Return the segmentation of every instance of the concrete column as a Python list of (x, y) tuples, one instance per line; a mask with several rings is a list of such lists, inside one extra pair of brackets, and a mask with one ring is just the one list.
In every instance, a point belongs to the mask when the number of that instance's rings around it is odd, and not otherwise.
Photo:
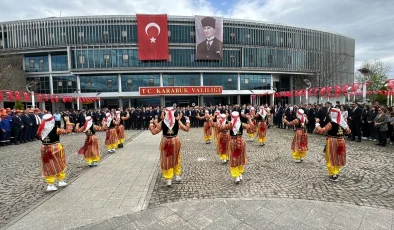
[(228, 96), (228, 103), (226, 104), (230, 105), (231, 103), (231, 96)]
[(199, 106), (204, 106), (204, 96), (201, 95), (200, 97), (200, 101)]
[(200, 73), (200, 86), (204, 86), (203, 81), (203, 73)]
[(123, 108), (123, 99), (121, 96), (119, 99), (119, 108)]
[[(290, 82), (289, 80), (290, 84), (290, 91), (293, 91), (293, 78), (294, 77), (290, 76)], [(290, 99), (289, 103), (293, 105), (294, 103), (294, 97), (293, 95)]]
[(128, 98), (128, 107), (132, 108), (131, 107), (131, 98)]
[(80, 108), (79, 93), (81, 92), (80, 81), (80, 75), (75, 76), (77, 77), (77, 90), (78, 90), (75, 96), (77, 97), (76, 100), (77, 107), (76, 108), (78, 111)]
[(237, 104), (240, 105), (241, 101), (241, 97), (238, 93), (237, 98)]
[(95, 109), (99, 108), (97, 107), (98, 101), (94, 101), (94, 109)]
[(71, 55), (72, 55), (70, 46), (67, 46), (67, 58), (68, 64), (68, 68), (70, 71), (72, 67), (71, 62), (72, 58)]
[(160, 105), (161, 107), (165, 107), (165, 96), (160, 96)]
[(237, 78), (237, 90), (241, 90), (241, 86), (240, 73), (238, 73)]
[(40, 101), (40, 106), (39, 106), (41, 111), (43, 112), (45, 109), (45, 103), (43, 100), (41, 103)]
[(121, 75), (119, 72), (118, 77), (118, 93), (121, 93), (122, 91)]
[(163, 75), (164, 74), (160, 73), (159, 84), (160, 82), (160, 87), (163, 87)]

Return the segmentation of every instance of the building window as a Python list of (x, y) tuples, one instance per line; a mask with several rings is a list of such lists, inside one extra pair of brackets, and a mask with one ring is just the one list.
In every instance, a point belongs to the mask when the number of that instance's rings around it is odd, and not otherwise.
[(80, 37), (84, 37), (84, 32), (82, 31), (83, 32), (78, 32), (78, 36)]
[(107, 40), (108, 38), (108, 31), (103, 31), (103, 39)]
[(246, 33), (246, 39), (250, 39), (250, 33)]
[(133, 79), (129, 78), (127, 80), (127, 87), (132, 87), (132, 80)]
[(171, 38), (171, 32), (172, 31), (168, 30), (168, 38)]
[(266, 37), (266, 41), (270, 41), (270, 36), (267, 35)]
[(34, 60), (30, 60), (29, 62), (29, 66), (30, 68), (34, 68), (35, 64), (34, 66)]
[(105, 64), (109, 64), (110, 62), (110, 55), (108, 54), (104, 54), (104, 62)]
[(263, 85), (264, 84), (266, 83), (266, 79), (264, 77), (262, 80)]
[(168, 81), (168, 85), (170, 86), (174, 86), (174, 78), (169, 78)]
[(154, 86), (154, 79), (153, 78), (149, 78), (148, 82), (149, 86)]
[(44, 66), (44, 60), (40, 59), (39, 62), (39, 68), (43, 68)]
[(123, 37), (127, 37), (127, 30), (126, 32), (125, 30), (121, 32), (121, 36)]
[(79, 62), (80, 64), (84, 64), (85, 63), (84, 56), (85, 55), (79, 55)]
[(254, 63), (254, 54), (249, 54), (249, 63), (252, 64)]
[(123, 54), (123, 63), (128, 63), (129, 62), (129, 58), (128, 54)]
[(58, 87), (63, 87), (63, 82), (62, 81), (58, 81)]
[(67, 85), (68, 83), (68, 87), (69, 85), (71, 88), (72, 84), (72, 81), (68, 81)]
[(168, 61), (169, 62), (173, 61), (172, 60), (171, 54), (169, 54)]
[(235, 63), (235, 56), (233, 55), (231, 55), (230, 58), (231, 63)]
[(235, 40), (236, 37), (234, 32), (231, 32), (230, 35), (231, 40)]
[(245, 84), (248, 85), (249, 83), (249, 78), (245, 78)]
[(190, 86), (195, 86), (195, 78), (190, 78)]
[(194, 62), (195, 60), (195, 54), (193, 52), (191, 55), (191, 62)]
[(232, 85), (233, 81), (233, 79), (232, 78), (228, 78), (228, 84), (231, 85)]
[(107, 86), (108, 88), (112, 88), (113, 87), (112, 80), (113, 79), (108, 79), (107, 82)]
[(54, 38), (54, 34), (52, 33), (50, 33), (49, 36), (52, 41)]
[(208, 81), (208, 85), (211, 86), (215, 83), (214, 82), (213, 78), (209, 78)]
[(283, 37), (280, 37), (280, 43), (283, 43)]
[(290, 56), (288, 56), (287, 59), (288, 64), (292, 64), (292, 57)]
[(193, 40), (195, 36), (195, 31), (190, 31), (190, 36)]
[(272, 64), (273, 60), (273, 59), (272, 55), (268, 55), (268, 63), (271, 64)]

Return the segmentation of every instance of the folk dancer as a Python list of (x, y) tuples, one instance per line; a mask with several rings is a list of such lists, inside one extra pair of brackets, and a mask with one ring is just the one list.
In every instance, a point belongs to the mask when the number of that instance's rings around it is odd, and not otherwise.
[[(212, 124), (215, 124), (220, 118), (220, 111), (218, 110), (216, 110), (214, 114), (212, 122), (214, 123)], [(214, 139), (217, 144), (218, 140), (218, 137), (219, 133), (216, 127), (214, 126), (216, 125), (213, 125), (213, 131)]]
[(268, 117), (269, 115), (265, 108), (262, 106), (260, 106), (259, 111), (255, 116), (254, 118), (256, 119), (257, 127), (257, 133), (258, 143), (259, 143), (263, 146), (265, 145), (266, 141), (267, 123)]
[(211, 115), (210, 115), (208, 110), (205, 110), (205, 112), (204, 116), (201, 117), (198, 113), (197, 116), (197, 118), (200, 120), (204, 120), (203, 129), (204, 136), (204, 140), (207, 144), (211, 143), (212, 139), (212, 119)]
[(257, 130), (256, 129), (256, 121), (255, 117), (256, 115), (254, 107), (251, 107), (250, 110), (250, 116), (253, 123), (253, 127), (252, 125), (251, 127), (247, 129), (247, 133), (249, 138), (249, 141), (254, 141), (255, 134)]
[[(235, 180), (235, 184), (239, 184), (243, 180), (244, 166), (247, 162), (246, 147), (246, 143), (242, 137), (243, 133), (243, 129), (247, 129), (254, 125), (252, 122), (249, 115), (246, 115), (246, 118), (239, 116), (239, 111), (233, 111), (231, 114), (231, 122), (228, 122), (226, 126), (220, 126), (219, 131), (230, 130), (229, 154), (230, 158), (230, 169), (231, 175)], [(244, 123), (248, 121), (248, 124)]]
[(114, 118), (111, 114), (112, 113), (107, 113), (106, 116), (105, 123), (107, 131), (106, 132), (106, 137), (105, 144), (107, 147), (108, 153), (115, 153), (116, 149), (118, 146), (118, 140), (117, 131), (115, 127), (115, 126), (119, 124)]
[(116, 123), (117, 121), (116, 129), (118, 140), (118, 146), (119, 148), (123, 148), (124, 143), (125, 139), (125, 129), (123, 123), (124, 120), (127, 120), (127, 118), (121, 116), (121, 111), (116, 111)]
[(41, 151), (41, 167), (42, 175), (45, 179), (47, 184), (47, 191), (54, 191), (58, 189), (54, 184), (57, 178), (59, 187), (63, 187), (68, 184), (63, 180), (66, 178), (66, 173), (64, 172), (66, 168), (66, 160), (63, 146), (60, 142), (59, 134), (64, 134), (71, 133), (74, 127), (74, 124), (69, 122), (69, 117), (63, 117), (66, 122), (66, 129), (62, 129), (55, 126), (55, 122), (54, 117), (50, 114), (45, 114), (39, 127), (37, 133), (40, 138), (42, 142)]
[(306, 129), (306, 125), (308, 121), (303, 109), (298, 109), (296, 115), (296, 119), (290, 122), (286, 120), (286, 116), (284, 116), (283, 120), (284, 124), (290, 127), (290, 126), (294, 126), (296, 130), (291, 146), (292, 154), (295, 163), (301, 163), (306, 155), (308, 150), (308, 138)]
[(10, 140), (12, 123), (12, 117), (7, 114), (6, 109), (3, 109), (0, 114), (0, 144), (3, 146), (8, 145), (10, 144)]
[(229, 146), (230, 137), (229, 130), (221, 130), (220, 132), (220, 128), (224, 128), (227, 124), (227, 122), (228, 114), (220, 114), (219, 119), (218, 117), (217, 122), (214, 123), (214, 125), (217, 131), (218, 129), (217, 146), (217, 154), (219, 155), (219, 159), (224, 163), (228, 163), (227, 162), (229, 158), (228, 152)]
[(96, 131), (102, 131), (106, 128), (105, 127), (97, 126), (93, 124), (93, 120), (91, 116), (87, 116), (86, 119), (85, 123), (83, 127), (79, 128), (79, 124), (78, 123), (75, 129), (77, 133), (82, 132), (84, 132), (86, 135), (85, 141), (83, 146), (80, 150), (79, 148), (78, 154), (83, 155), (89, 167), (98, 166), (100, 159), (100, 155), (98, 142), (99, 142), (97, 137), (95, 134)]
[(179, 129), (188, 132), (190, 127), (190, 121), (188, 117), (186, 117), (186, 126), (180, 120), (181, 114), (178, 115), (173, 107), (167, 107), (162, 113), (160, 122), (157, 121), (157, 118), (151, 120), (150, 122), (149, 129), (153, 135), (155, 135), (162, 131), (162, 139), (160, 145), (160, 163), (163, 176), (165, 178), (167, 186), (172, 186), (172, 180), (175, 174), (175, 181), (180, 182), (181, 180), (180, 173), (181, 175), (181, 144), (180, 140), (177, 135), (178, 135)]
[(346, 166), (346, 147), (344, 138), (344, 134), (348, 134), (352, 133), (338, 108), (331, 108), (329, 116), (330, 122), (328, 123), (322, 128), (319, 123), (319, 119), (316, 119), (316, 125), (315, 132), (322, 134), (327, 133), (326, 143), (324, 151), (325, 152), (326, 164), (330, 180), (335, 182), (339, 181), (338, 176), (342, 166)]

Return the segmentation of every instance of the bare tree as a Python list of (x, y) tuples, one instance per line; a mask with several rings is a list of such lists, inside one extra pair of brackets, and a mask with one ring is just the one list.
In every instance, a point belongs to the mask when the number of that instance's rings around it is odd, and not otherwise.
[[(317, 72), (313, 75), (305, 75), (293, 77), (293, 85), (295, 89), (305, 88), (306, 85), (303, 79), (308, 79), (311, 83), (311, 88), (319, 88), (336, 85), (337, 84), (347, 83), (349, 72), (347, 64), (348, 64), (349, 56), (343, 54), (331, 52), (324, 52), (319, 55), (311, 53), (305, 57), (307, 62), (310, 66), (312, 70)], [(317, 95), (318, 100), (320, 99), (319, 91)]]
[[(375, 60), (364, 62), (361, 66), (361, 68), (366, 68), (371, 71), (371, 75), (367, 76), (366, 82), (367, 80), (369, 83), (367, 87), (367, 91), (375, 91), (379, 90), (383, 88), (388, 78), (388, 74), (390, 71), (390, 66), (386, 63), (378, 59), (373, 59)], [(355, 74), (355, 80), (358, 82), (362, 82), (364, 77), (361, 73), (357, 72)], [(368, 95), (367, 98), (373, 101), (375, 101), (377, 95), (373, 94), (372, 95)]]
[(26, 91), (25, 87), (26, 85), (26, 73), (23, 69), (23, 56), (21, 55), (11, 55), (9, 56), (0, 56), (0, 90), (24, 91)]

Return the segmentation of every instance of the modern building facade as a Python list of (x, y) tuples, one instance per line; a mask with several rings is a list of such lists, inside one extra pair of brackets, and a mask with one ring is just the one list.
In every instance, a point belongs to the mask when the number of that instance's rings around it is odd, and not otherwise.
[[(327, 32), (269, 23), (231, 19), (223, 19), (223, 61), (207, 61), (195, 60), (195, 23), (193, 17), (182, 17), (168, 16), (169, 59), (161, 61), (138, 61), (137, 25), (135, 16), (90, 16), (86, 17), (52, 18), (6, 22), (0, 23), (0, 53), (6, 55), (15, 53), (24, 55), (24, 69), (28, 74), (28, 81), (40, 81), (38, 93), (84, 97), (102, 97), (101, 106), (141, 106), (156, 105), (167, 106), (176, 103), (181, 106), (245, 103), (250, 103), (254, 94), (267, 95), (255, 103), (272, 103), (274, 91), (286, 91), (294, 89), (293, 80), (307, 75), (324, 77), (323, 68), (332, 58), (343, 57), (343, 69), (336, 79), (332, 79), (332, 84), (353, 82), (354, 68), (355, 40), (347, 37)], [(163, 86), (222, 86), (222, 94), (180, 95), (167, 95), (141, 96), (138, 87), (160, 87)], [(65, 106), (76, 108), (76, 103), (68, 105)]]

